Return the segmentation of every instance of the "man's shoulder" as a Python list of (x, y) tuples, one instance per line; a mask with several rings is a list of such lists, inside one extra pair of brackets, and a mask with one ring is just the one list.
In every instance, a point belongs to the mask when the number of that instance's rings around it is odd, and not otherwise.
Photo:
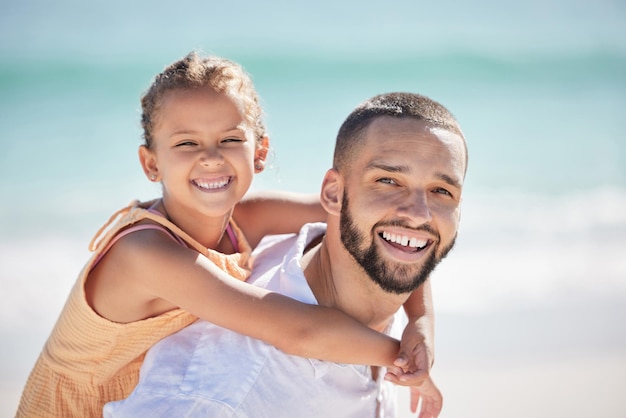
[(281, 235), (274, 235), (265, 237), (254, 250), (252, 254), (252, 273), (247, 282), (263, 288), (271, 288), (270, 283), (276, 280), (278, 272), (284, 263), (286, 255), (290, 253), (294, 245), (297, 235), (295, 234), (285, 234)]
[(257, 246), (252, 252), (252, 255), (256, 258), (260, 256), (266, 256), (269, 254), (280, 253), (280, 248), (290, 248), (293, 244), (297, 238), (298, 234), (290, 233), (291, 234), (270, 235), (263, 237)]
[[(305, 224), (298, 233), (294, 233), (275, 235), (270, 235), (263, 237), (251, 254), (256, 257), (269, 253), (275, 253), (280, 254), (281, 250), (290, 249), (299, 241), (307, 243), (312, 239), (324, 233), (326, 229), (325, 223), (312, 223), (308, 224)], [(283, 250), (283, 255), (286, 253)]]
[[(252, 251), (253, 263), (253, 271), (251, 276), (248, 281), (262, 287), (266, 287), (265, 283), (269, 280), (276, 279), (276, 274), (281, 268), (294, 264), (299, 265), (298, 261), (302, 256), (304, 249), (310, 240), (324, 233), (325, 229), (325, 224), (321, 223), (305, 224), (298, 234), (290, 234), (272, 235), (264, 237), (256, 248)], [(295, 271), (283, 278), (283, 280), (294, 280), (301, 272), (297, 275)]]

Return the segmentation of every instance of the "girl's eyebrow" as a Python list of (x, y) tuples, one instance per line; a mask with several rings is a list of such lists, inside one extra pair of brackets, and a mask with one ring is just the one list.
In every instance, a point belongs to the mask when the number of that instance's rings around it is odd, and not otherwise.
[(180, 129), (182, 130), (178, 130), (172, 133), (171, 136), (178, 135), (194, 134), (195, 132), (195, 131), (187, 129)]
[[(197, 133), (197, 131), (190, 129), (181, 129), (172, 133), (171, 136), (178, 135), (184, 135), (193, 134)], [(231, 133), (236, 131), (240, 132), (244, 132), (244, 129), (238, 125), (233, 127), (225, 129), (223, 132), (227, 133)]]

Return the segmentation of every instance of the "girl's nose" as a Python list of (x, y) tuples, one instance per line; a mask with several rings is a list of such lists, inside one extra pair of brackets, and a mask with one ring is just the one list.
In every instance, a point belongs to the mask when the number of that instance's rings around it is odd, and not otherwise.
[(218, 166), (224, 163), (224, 159), (222, 153), (215, 147), (209, 147), (204, 150), (201, 154), (200, 161), (202, 165), (207, 166)]

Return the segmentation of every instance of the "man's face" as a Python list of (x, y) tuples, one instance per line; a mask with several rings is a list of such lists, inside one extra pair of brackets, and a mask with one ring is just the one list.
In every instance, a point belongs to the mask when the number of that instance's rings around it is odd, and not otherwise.
[(340, 218), (341, 238), (344, 246), (375, 282), (385, 291), (400, 294), (410, 292), (420, 286), (436, 266), (453, 247), (459, 222), (461, 194), (465, 168), (465, 150), (462, 139), (456, 134), (431, 126), (426, 122), (410, 118), (379, 117), (366, 130), (364, 144), (358, 148), (357, 154), (342, 174), (345, 180)]

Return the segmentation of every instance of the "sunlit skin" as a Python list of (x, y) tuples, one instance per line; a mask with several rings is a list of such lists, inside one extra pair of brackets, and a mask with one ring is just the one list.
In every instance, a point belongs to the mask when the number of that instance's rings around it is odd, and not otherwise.
[[(85, 287), (88, 301), (99, 314), (115, 322), (126, 323), (148, 318), (179, 307), (213, 323), (271, 343), (287, 353), (342, 362), (390, 365), (398, 355), (398, 342), (358, 325), (353, 319), (339, 312), (306, 305), (231, 278), (193, 250), (181, 246), (160, 231), (144, 230), (135, 232), (120, 239), (91, 273)], [(232, 213), (250, 244), (256, 245), (264, 234), (296, 232), (305, 221), (323, 220), (320, 202), (279, 194), (273, 198), (249, 201), (244, 205), (238, 203), (250, 185), (254, 173), (261, 171), (269, 143), (265, 136), (261, 141), (251, 140), (235, 102), (208, 88), (190, 90), (173, 90), (160, 105), (150, 148), (140, 147), (140, 162), (149, 179), (162, 183), (164, 200), (156, 207), (189, 234), (207, 247), (231, 254), (234, 250), (224, 230)], [(413, 385), (421, 383), (420, 375), (404, 374), (402, 384)], [(412, 328), (410, 334), (416, 338), (409, 346), (422, 346), (420, 329)], [(415, 364), (413, 351), (408, 348), (407, 363)], [(418, 302), (425, 299), (421, 290), (415, 293)], [(427, 311), (417, 302), (416, 312)], [(368, 343), (355, 343), (359, 339)]]
[[(342, 313), (299, 302), (256, 286), (252, 286), (231, 277), (194, 249), (179, 245), (160, 230), (141, 230), (122, 237), (91, 272), (85, 286), (86, 298), (97, 313), (113, 322), (128, 323), (155, 316), (179, 307), (201, 318), (230, 329), (269, 342), (286, 353), (343, 362), (390, 364), (398, 352), (398, 343), (390, 337), (373, 332)], [(193, 90), (178, 90), (168, 93), (160, 107), (150, 149), (144, 146), (140, 148), (140, 161), (148, 178), (163, 184), (163, 200), (157, 207), (178, 226), (207, 247), (225, 253), (232, 253), (234, 249), (224, 230), (233, 210), (245, 236), (252, 230), (253, 246), (266, 233), (296, 232), (306, 220), (317, 219), (319, 203), (296, 199), (280, 194), (274, 199), (253, 201), (248, 209), (234, 210), (249, 187), (254, 173), (261, 171), (268, 144), (267, 138), (252, 140), (235, 103), (226, 96), (207, 88), (197, 88)], [(355, 352), (354, 345), (367, 348)], [(327, 341), (341, 342), (338, 347)]]
[[(400, 305), (411, 295), (408, 289), (405, 294), (396, 289), (415, 287), (415, 277), (427, 275), (428, 259), (440, 260), (453, 245), (459, 224), (462, 187), (466, 168), (466, 153), (463, 139), (456, 134), (434, 127), (423, 121), (407, 118), (380, 117), (373, 121), (364, 134), (364, 142), (353, 149), (354, 157), (341, 172), (331, 168), (326, 174), (322, 189), (322, 202), (329, 214), (327, 236), (321, 249), (308, 266), (309, 271), (319, 275), (321, 279), (309, 283), (321, 304), (336, 306), (375, 329), (384, 329)], [(387, 284), (397, 290), (386, 290), (364, 270), (345, 245), (342, 232), (348, 211), (358, 234), (353, 241), (359, 251), (373, 248), (378, 262), (394, 273), (386, 278), (395, 282)], [(441, 395), (429, 376), (420, 387), (411, 387), (411, 409), (415, 412), (420, 394), (423, 402), (420, 417), (437, 416), (441, 408)], [(394, 382), (401, 382), (394, 374), (387, 374), (386, 378)], [(349, 201), (349, 209), (343, 207)]]
[[(465, 150), (462, 138), (450, 132), (434, 128), (424, 121), (408, 118), (381, 117), (374, 120), (365, 133), (366, 137), (362, 145), (357, 146), (349, 166), (340, 173), (333, 169), (326, 173), (322, 193), (322, 200), (331, 214), (328, 220), (330, 234), (340, 230), (339, 222), (344, 198), (349, 201), (352, 217), (360, 232), (359, 249), (374, 247), (381, 260), (390, 270), (399, 273), (393, 277), (401, 285), (406, 285), (421, 270), (433, 252), (437, 258), (442, 256), (445, 248), (452, 245), (459, 225), (461, 195), (465, 169)], [(382, 289), (364, 270), (345, 247), (341, 238), (326, 240), (333, 255), (333, 286), (328, 288), (331, 293), (328, 297), (341, 305), (344, 310), (374, 326), (385, 324), (410, 293), (391, 293)], [(391, 243), (383, 236), (389, 234), (419, 242), (423, 249)], [(365, 288), (370, 296), (355, 303), (352, 297), (357, 288), (360, 294)], [(342, 289), (344, 282), (358, 276), (359, 282), (348, 285), (351, 289)], [(333, 242), (340, 242), (341, 246), (333, 246)], [(355, 276), (355, 270), (363, 273)]]
[[(418, 287), (453, 246), (459, 221), (462, 185), (465, 169), (465, 153), (461, 138), (447, 131), (430, 127), (426, 122), (414, 119), (393, 119), (386, 117), (374, 121), (367, 133), (366, 145), (353, 164), (345, 184), (342, 206), (342, 239), (347, 248), (374, 281), (387, 291), (401, 294), (409, 292)], [(368, 208), (359, 212), (358, 208)]]
[[(215, 253), (230, 254), (241, 251), (241, 263), (247, 263), (248, 247), (254, 248), (265, 235), (295, 233), (306, 223), (326, 220), (326, 212), (317, 199), (280, 192), (244, 197), (250, 186), (254, 174), (262, 171), (269, 147), (256, 94), (248, 78), (235, 64), (214, 57), (202, 58), (193, 53), (165, 69), (142, 98), (142, 123), (146, 144), (139, 148), (140, 163), (148, 180), (162, 185), (162, 199), (122, 209), (97, 233), (96, 242), (103, 243), (132, 221), (145, 227), (125, 231), (109, 241), (110, 247), (94, 247), (103, 257), (83, 271), (70, 297), (87, 303), (93, 318), (105, 331), (90, 335), (94, 328), (76, 324), (76, 335), (84, 333), (86, 344), (77, 344), (77, 354), (55, 360), (59, 369), (50, 372), (64, 375), (64, 368), (75, 370), (79, 356), (95, 375), (106, 375), (103, 380), (93, 379), (89, 384), (72, 384), (76, 390), (62, 393), (70, 409), (91, 408), (91, 398), (79, 394), (86, 393), (99, 394), (94, 402), (108, 402), (107, 385), (119, 386), (116, 380), (142, 359), (144, 346), (125, 347), (126, 339), (107, 341), (103, 347), (120, 354), (123, 362), (114, 374), (107, 374), (108, 363), (94, 360), (89, 336), (104, 339), (109, 331), (116, 333), (126, 327), (131, 331), (143, 327), (142, 321), (179, 308), (198, 318), (269, 343), (285, 353), (342, 363), (394, 366), (405, 385), (420, 385), (430, 369), (432, 346), (430, 319), (432, 315), (430, 286), (423, 286), (415, 291), (405, 306), (410, 322), (405, 329), (402, 342), (368, 328), (369, 321), (358, 321), (339, 310), (299, 302), (232, 277), (212, 260)], [(225, 232), (231, 216), (240, 249), (236, 250)], [(172, 224), (141, 211), (148, 205), (163, 214)], [(181, 245), (167, 232), (152, 226), (159, 222), (190, 245)], [(441, 395), (424, 393), (427, 398), (440, 403)], [(224, 87), (224, 93), (217, 93), (208, 85)], [(64, 310), (59, 323), (72, 318)], [(49, 398), (54, 401), (59, 393), (55, 390)]]
[(242, 198), (249, 188), (253, 178), (256, 141), (245, 129), (244, 120), (234, 102), (226, 96), (207, 87), (202, 89), (178, 90), (169, 93), (163, 103), (153, 136), (154, 141), (150, 150), (143, 146), (140, 150), (142, 165), (152, 172), (158, 172), (163, 188), (163, 204), (170, 219), (184, 230), (194, 232), (194, 237), (207, 247), (229, 252), (228, 241), (220, 242), (233, 208)]
[[(181, 246), (158, 230), (141, 230), (125, 236), (118, 241), (90, 274), (85, 286), (87, 300), (97, 313), (114, 322), (127, 323), (155, 316), (179, 307), (213, 323), (268, 342), (285, 352), (307, 357), (362, 364), (392, 364), (399, 354), (397, 341), (363, 327), (343, 313), (299, 303), (255, 286), (250, 286), (228, 276), (196, 251)], [(266, 137), (259, 141), (250, 139), (236, 104), (225, 96), (203, 87), (203, 89), (171, 91), (160, 105), (150, 148), (140, 147), (140, 161), (147, 177), (163, 185), (163, 202), (156, 207), (182, 229), (207, 247), (225, 253), (235, 251), (224, 232), (231, 213), (251, 245), (256, 245), (265, 234), (277, 234), (297, 231), (305, 221), (323, 220), (320, 202), (279, 194), (270, 199), (250, 200), (244, 205), (237, 203), (248, 189), (254, 173), (261, 171), (269, 143)], [(417, 317), (428, 310), (420, 303), (430, 299), (430, 290), (426, 295), (421, 289), (415, 292)], [(420, 329), (411, 326), (411, 347), (421, 346), (424, 342)], [(421, 383), (420, 374), (404, 374), (401, 384), (414, 385)], [(403, 356), (409, 364), (418, 363), (411, 348)], [(428, 371), (427, 364), (420, 372)]]

